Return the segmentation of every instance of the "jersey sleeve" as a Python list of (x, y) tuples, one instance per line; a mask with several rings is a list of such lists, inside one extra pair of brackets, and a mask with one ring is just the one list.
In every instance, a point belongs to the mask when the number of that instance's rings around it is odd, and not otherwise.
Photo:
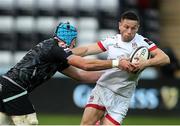
[(67, 50), (62, 48), (62, 47), (55, 46), (51, 49), (51, 53), (50, 57), (53, 58), (53, 61), (58, 63), (59, 62), (67, 62), (67, 57), (73, 54), (72, 53), (71, 51), (67, 49)]
[(107, 38), (103, 40), (101, 40), (97, 42), (98, 46), (103, 50), (101, 51), (107, 51), (108, 47), (111, 43), (113, 40), (113, 39), (109, 37), (110, 38)]
[(144, 38), (144, 43), (145, 41), (150, 52), (158, 48), (156, 44), (148, 39), (146, 38)]
[(58, 67), (59, 65), (58, 70), (59, 72), (69, 67), (70, 65), (68, 63), (67, 57), (73, 54), (72, 53), (70, 50), (66, 49), (63, 48), (58, 46), (54, 46), (51, 50), (51, 56), (50, 54), (51, 61), (52, 61), (57, 64), (59, 64)]

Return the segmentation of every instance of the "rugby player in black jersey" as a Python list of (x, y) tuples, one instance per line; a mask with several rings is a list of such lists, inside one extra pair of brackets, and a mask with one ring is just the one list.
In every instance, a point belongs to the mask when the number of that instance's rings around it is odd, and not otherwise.
[(0, 77), (0, 125), (14, 124), (17, 125), (23, 124), (24, 125), (37, 125), (38, 123), (35, 110), (33, 106), (28, 97), (28, 94), (35, 88), (51, 78), (57, 71), (62, 73), (76, 80), (85, 82), (94, 83), (100, 76), (102, 72), (91, 71), (94, 70), (99, 70), (106, 69), (114, 67), (119, 67), (119, 63), (118, 60), (112, 60), (84, 59), (81, 57), (73, 54), (81, 55), (78, 53), (83, 51), (76, 50), (71, 51), (75, 44), (75, 40), (77, 36), (77, 29), (68, 23), (60, 23), (57, 27), (54, 37), (43, 41), (28, 51), (26, 55), (13, 67), (6, 73)]

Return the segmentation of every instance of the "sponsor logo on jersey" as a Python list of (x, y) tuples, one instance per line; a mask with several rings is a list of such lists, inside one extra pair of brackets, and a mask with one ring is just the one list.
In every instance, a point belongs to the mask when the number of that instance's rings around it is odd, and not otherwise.
[(132, 44), (132, 48), (135, 49), (138, 47), (136, 42), (133, 42)]
[(89, 102), (93, 102), (94, 98), (95, 97), (91, 95), (89, 99)]
[(150, 45), (154, 43), (153, 42), (146, 38), (143, 40)]

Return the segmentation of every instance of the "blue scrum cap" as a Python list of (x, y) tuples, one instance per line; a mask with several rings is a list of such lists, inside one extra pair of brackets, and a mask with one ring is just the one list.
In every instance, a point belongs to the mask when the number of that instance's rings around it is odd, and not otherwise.
[(55, 36), (66, 43), (67, 46), (70, 46), (74, 38), (75, 39), (77, 36), (77, 31), (75, 27), (69, 24), (69, 22), (67, 23), (60, 23), (57, 27), (55, 32)]

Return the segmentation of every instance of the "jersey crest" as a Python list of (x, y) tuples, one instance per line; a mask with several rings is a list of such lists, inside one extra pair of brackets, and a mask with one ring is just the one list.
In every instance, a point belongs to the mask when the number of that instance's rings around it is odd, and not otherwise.
[(132, 48), (135, 49), (138, 47), (136, 42), (133, 42), (132, 44)]

